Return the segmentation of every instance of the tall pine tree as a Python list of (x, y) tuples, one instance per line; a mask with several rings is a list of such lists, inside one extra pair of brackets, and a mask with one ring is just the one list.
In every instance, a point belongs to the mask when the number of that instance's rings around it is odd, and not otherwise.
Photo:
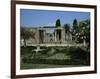
[[(57, 29), (57, 27), (61, 27), (61, 24), (60, 19), (57, 19), (55, 26)], [(61, 39), (61, 30), (59, 29), (56, 30), (57, 35), (56, 38), (58, 35), (60, 41)]]

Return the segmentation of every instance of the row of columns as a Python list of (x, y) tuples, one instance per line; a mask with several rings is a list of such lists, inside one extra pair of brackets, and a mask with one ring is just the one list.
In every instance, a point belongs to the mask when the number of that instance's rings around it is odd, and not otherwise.
[[(63, 43), (66, 42), (65, 38), (66, 38), (65, 34), (66, 36), (65, 31), (65, 29), (61, 29), (61, 40), (59, 40), (59, 36), (57, 36), (57, 32), (55, 31), (52, 37), (54, 43), (55, 42), (59, 42)], [(43, 30), (43, 42), (49, 42), (47, 41), (48, 37), (46, 37), (46, 29), (40, 29)], [(37, 30), (36, 36), (36, 40), (38, 44), (39, 42), (39, 30)], [(69, 38), (71, 38), (70, 36)]]

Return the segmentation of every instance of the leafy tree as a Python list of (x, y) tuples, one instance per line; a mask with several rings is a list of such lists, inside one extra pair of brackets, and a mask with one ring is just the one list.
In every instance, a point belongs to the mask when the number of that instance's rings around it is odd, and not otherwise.
[(26, 41), (30, 38), (34, 38), (34, 33), (28, 29), (27, 29), (23, 27), (22, 26), (20, 32), (21, 30), (21, 39), (25, 40), (24, 41), (24, 45), (26, 48)]
[(86, 37), (87, 35), (86, 43), (87, 41), (90, 45), (90, 20), (86, 20), (85, 22), (86, 26)]
[(85, 46), (85, 42), (91, 44), (89, 43), (90, 39), (90, 20), (87, 20), (79, 22), (79, 26), (77, 21), (78, 20), (74, 19), (73, 24), (73, 28), (72, 32), (73, 40), (74, 40), (78, 43), (83, 43), (83, 41)]
[(77, 33), (79, 32), (77, 19), (74, 19), (73, 24), (72, 35), (72, 39), (76, 41), (77, 43)]
[[(90, 47), (90, 20), (86, 20), (79, 22), (79, 26), (76, 26), (77, 25), (77, 22), (75, 21), (73, 22), (74, 25), (73, 25), (73, 30), (72, 33), (73, 33), (73, 37), (76, 43), (77, 42), (77, 43), (83, 43), (85, 47), (86, 43), (88, 44), (88, 47)], [(75, 26), (76, 26), (76, 27)]]
[(90, 43), (90, 21), (89, 20), (85, 20), (85, 21), (80, 22), (79, 26), (80, 32), (80, 37), (79, 41), (88, 43), (89, 45)]

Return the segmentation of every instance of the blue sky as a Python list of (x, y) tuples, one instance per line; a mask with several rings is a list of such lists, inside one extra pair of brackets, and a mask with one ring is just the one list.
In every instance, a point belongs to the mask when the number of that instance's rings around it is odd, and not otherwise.
[(68, 24), (72, 25), (74, 19), (76, 18), (78, 22), (81, 21), (88, 19), (90, 19), (90, 13), (88, 12), (76, 12), (62, 11), (58, 11), (44, 10), (40, 10), (26, 9), (21, 9), (20, 12), (20, 21), (21, 19), (20, 23), (21, 21), (21, 26), (29, 27), (33, 27), (42, 26), (40, 27), (47, 26), (54, 26), (56, 22), (57, 19), (60, 19), (61, 23), (62, 26), (67, 23)]

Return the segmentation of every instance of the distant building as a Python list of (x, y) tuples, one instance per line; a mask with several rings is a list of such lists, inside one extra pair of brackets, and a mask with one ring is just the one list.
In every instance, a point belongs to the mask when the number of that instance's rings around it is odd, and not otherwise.
[[(26, 29), (34, 32), (35, 33), (34, 36), (35, 34), (34, 38), (30, 38), (27, 40), (27, 44), (49, 44), (53, 43), (53, 44), (57, 43), (62, 44), (66, 44), (72, 41), (72, 34), (70, 32), (68, 33), (65, 32), (65, 28), (63, 27), (39, 27), (33, 28), (34, 27), (30, 28), (24, 28)], [(23, 39), (21, 39), (21, 46), (23, 43)], [(59, 31), (59, 33), (56, 32)]]

